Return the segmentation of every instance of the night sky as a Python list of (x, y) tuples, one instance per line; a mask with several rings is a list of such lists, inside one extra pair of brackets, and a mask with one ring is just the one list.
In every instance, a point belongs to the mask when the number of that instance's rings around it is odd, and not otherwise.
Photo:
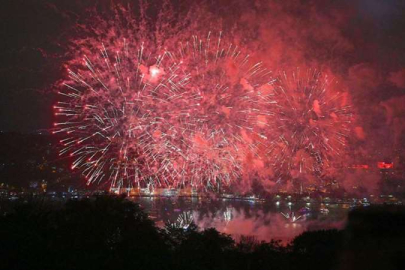
[[(275, 71), (292, 70), (298, 67), (310, 67), (330, 71), (341, 84), (350, 94), (357, 114), (356, 135), (362, 142), (362, 147), (373, 148), (376, 155), (380, 154), (383, 158), (402, 145), (405, 129), (405, 37), (405, 2), (400, 0), (296, 1), (239, 1), (222, 0), (205, 2), (204, 6), (227, 25), (234, 25), (245, 34), (247, 42), (256, 55)], [(32, 132), (51, 128), (53, 122), (52, 105), (55, 99), (54, 86), (64, 75), (63, 64), (67, 57), (66, 48), (72, 37), (78, 24), (83, 24), (88, 18), (88, 11), (96, 12), (111, 7), (111, 2), (137, 5), (132, 1), (80, 1), (41, 1), (9, 0), (3, 2), (1, 10), (0, 79), (1, 83), (0, 116), (0, 130), (5, 131)], [(188, 6), (187, 1), (173, 1), (174, 6), (180, 14)], [(155, 2), (151, 9), (157, 9), (161, 3)]]

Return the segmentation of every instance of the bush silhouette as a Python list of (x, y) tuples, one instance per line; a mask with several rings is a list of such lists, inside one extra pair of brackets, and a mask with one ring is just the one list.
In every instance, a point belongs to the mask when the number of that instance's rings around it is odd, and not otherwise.
[(199, 230), (193, 223), (186, 229), (167, 226), (163, 229), (158, 228), (136, 204), (120, 196), (100, 196), (77, 201), (72, 201), (62, 204), (41, 200), (32, 200), (28, 202), (14, 202), (11, 207), (5, 207), (0, 216), (0, 269), (36, 270), (113, 269), (146, 269), (150, 270), (173, 269), (195, 270), (216, 269), (248, 270), (271, 269), (320, 269), (324, 270), (343, 269), (404, 269), (404, 208), (371, 208), (367, 210), (356, 210), (349, 215), (347, 228), (341, 231), (335, 230), (309, 231), (297, 236), (289, 245), (283, 246), (279, 241), (261, 242), (251, 237), (243, 236), (237, 243), (228, 235), (221, 233), (214, 229)]

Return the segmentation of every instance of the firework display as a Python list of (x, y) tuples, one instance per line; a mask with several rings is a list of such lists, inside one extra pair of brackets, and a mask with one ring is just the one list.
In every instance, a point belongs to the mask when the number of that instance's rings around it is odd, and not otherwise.
[[(61, 150), (61, 154), (68, 153), (75, 158), (71, 169), (80, 169), (87, 179), (87, 184), (109, 182), (112, 188), (131, 187), (151, 185), (162, 187), (182, 187), (189, 185), (195, 188), (203, 188), (214, 189), (222, 185), (227, 186), (241, 178), (244, 160), (249, 156), (257, 157), (258, 144), (254, 139), (260, 135), (255, 128), (263, 113), (257, 107), (258, 101), (255, 89), (268, 80), (269, 72), (259, 64), (248, 65), (249, 55), (242, 56), (238, 47), (231, 44), (222, 45), (222, 33), (213, 42), (210, 32), (203, 41), (194, 35), (191, 40), (179, 43), (178, 50), (151, 53), (142, 45), (138, 48), (132, 47), (124, 41), (117, 52), (115, 43), (111, 49), (101, 43), (100, 53), (92, 58), (85, 56), (82, 64), (77, 71), (69, 70), (69, 81), (64, 83), (64, 90), (59, 93), (65, 98), (55, 106), (56, 114), (62, 121), (55, 124), (57, 128), (54, 133), (65, 133), (67, 138), (60, 141), (65, 147)], [(135, 59), (130, 57), (136, 55)]]
[[(76, 47), (80, 51), (73, 54), (74, 59), (68, 63), (68, 78), (64, 80), (59, 90), (60, 98), (54, 107), (57, 118), (54, 133), (62, 134), (60, 155), (72, 157), (72, 169), (82, 172), (88, 184), (102, 184), (118, 191), (122, 188), (177, 188), (190, 187), (194, 190), (216, 190), (238, 184), (253, 175), (260, 175), (262, 181), (269, 181), (283, 185), (299, 179), (306, 184), (322, 180), (333, 163), (342, 157), (350, 131), (351, 113), (345, 95), (330, 90), (331, 84), (326, 76), (310, 71), (306, 74), (295, 73), (290, 76), (283, 74), (276, 77), (260, 62), (252, 61), (241, 46), (220, 31), (188, 36), (183, 33), (171, 39), (149, 38), (144, 27), (138, 27), (143, 34), (138, 37), (131, 31), (109, 31), (105, 43), (90, 39), (79, 40)], [(78, 61), (78, 53), (83, 53), (81, 61)], [(113, 37), (113, 33), (119, 33), (119, 39)], [(260, 170), (272, 173), (261, 174)]]
[(275, 114), (272, 131), (273, 137), (269, 134), (270, 141), (267, 155), (274, 167), (275, 175), (278, 181), (289, 179), (305, 179), (306, 183), (313, 183), (322, 179), (328, 168), (341, 161), (344, 157), (344, 152), (350, 132), (352, 113), (346, 96), (332, 89), (331, 82), (327, 76), (322, 76), (319, 72), (309, 71), (303, 74), (298, 71), (290, 76), (284, 73), (272, 84), (271, 101), (275, 101), (272, 107)]
[(180, 77), (173, 73), (172, 68), (173, 64), (164, 50), (161, 54), (153, 54), (147, 51), (143, 45), (138, 48), (133, 48), (124, 41), (119, 51), (112, 51), (102, 43), (100, 47), (100, 52), (92, 57), (84, 57), (82, 66), (76, 71), (69, 70), (69, 81), (64, 82), (64, 89), (59, 92), (63, 99), (55, 105), (56, 114), (61, 121), (55, 124), (56, 128), (55, 133), (63, 133), (67, 137), (60, 141), (64, 146), (60, 153), (69, 153), (74, 159), (71, 169), (80, 169), (87, 180), (87, 184), (107, 182), (113, 187), (130, 187), (152, 181), (157, 185), (170, 185), (172, 177), (176, 174), (177, 169), (174, 164), (178, 151), (176, 144), (181, 138), (180, 132), (174, 128), (184, 119), (182, 102), (173, 102), (177, 99), (181, 99), (181, 86), (187, 81), (186, 77)]
[(188, 139), (184, 152), (185, 161), (185, 182), (194, 187), (205, 186), (209, 188), (223, 185), (227, 186), (239, 179), (243, 173), (243, 163), (248, 156), (258, 157), (258, 149), (261, 143), (255, 139), (262, 135), (258, 133), (256, 128), (261, 116), (267, 112), (259, 110), (257, 105), (258, 101), (257, 88), (268, 81), (270, 72), (259, 63), (249, 64), (249, 55), (243, 55), (238, 47), (229, 42), (223, 40), (222, 33), (216, 38), (209, 32), (205, 39), (194, 36), (188, 41), (180, 43), (177, 51), (173, 52), (173, 57), (180, 63), (178, 67), (181, 72), (190, 78), (184, 88), (188, 94), (190, 105), (190, 122), (183, 122), (182, 128)]

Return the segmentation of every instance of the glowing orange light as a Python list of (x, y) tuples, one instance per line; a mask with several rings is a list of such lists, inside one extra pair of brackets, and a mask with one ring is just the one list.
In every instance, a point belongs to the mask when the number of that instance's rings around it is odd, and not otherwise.
[(391, 169), (395, 166), (394, 165), (393, 163), (380, 162), (377, 162), (377, 165), (379, 169)]

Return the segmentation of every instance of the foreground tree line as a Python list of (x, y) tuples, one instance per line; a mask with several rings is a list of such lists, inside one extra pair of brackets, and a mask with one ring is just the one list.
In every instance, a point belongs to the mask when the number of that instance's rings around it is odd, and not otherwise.
[(347, 225), (344, 230), (327, 230), (306, 232), (297, 237), (289, 244), (283, 247), (279, 241), (259, 242), (249, 237), (242, 237), (237, 243), (228, 235), (220, 233), (214, 229), (200, 230), (195, 226), (191, 226), (186, 230), (168, 226), (163, 229), (158, 228), (138, 206), (122, 197), (104, 196), (78, 201), (70, 201), (62, 205), (57, 205), (44, 201), (20, 202), (14, 203), (10, 209), (2, 210), (0, 221), (0, 269), (54, 269), (87, 269), (186, 269), (190, 270), (217, 269), (323, 269), (405, 269), (405, 210), (401, 207), (374, 207), (350, 212)]

